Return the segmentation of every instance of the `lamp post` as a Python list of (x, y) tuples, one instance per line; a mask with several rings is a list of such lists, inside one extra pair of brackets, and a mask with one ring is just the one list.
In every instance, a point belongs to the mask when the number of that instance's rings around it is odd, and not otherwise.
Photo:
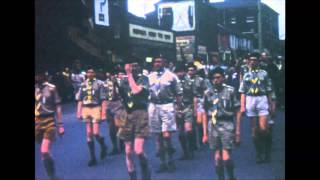
[(263, 46), (262, 45), (262, 24), (261, 19), (262, 21), (261, 14), (261, 0), (257, 0), (258, 8), (258, 46), (260, 51), (262, 51)]

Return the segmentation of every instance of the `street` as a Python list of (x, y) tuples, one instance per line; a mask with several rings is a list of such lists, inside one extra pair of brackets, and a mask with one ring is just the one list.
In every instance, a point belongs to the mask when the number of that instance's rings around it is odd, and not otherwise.
[[(88, 167), (87, 163), (89, 159), (89, 151), (86, 143), (85, 124), (76, 119), (76, 105), (72, 103), (63, 106), (63, 119), (65, 130), (65, 136), (57, 138), (52, 147), (52, 155), (55, 161), (56, 169), (56, 174), (60, 179), (73, 180), (96, 180), (105, 179), (112, 180), (129, 179), (126, 167), (124, 153), (113, 156), (108, 156), (103, 162), (98, 159), (98, 165), (94, 167)], [(243, 116), (242, 120), (241, 135), (241, 145), (233, 150), (232, 155), (235, 165), (235, 175), (238, 180), (276, 180), (285, 179), (285, 115), (283, 111), (278, 111), (276, 117), (273, 129), (273, 146), (271, 163), (265, 164), (256, 164), (255, 159), (255, 153), (251, 137), (250, 124), (248, 118)], [(152, 170), (152, 179), (156, 180), (171, 179), (193, 179), (197, 180), (204, 179), (217, 179), (214, 169), (213, 162), (210, 156), (208, 147), (195, 151), (195, 159), (187, 161), (176, 161), (177, 169), (175, 173), (166, 173), (156, 174), (155, 171), (159, 165), (159, 159), (155, 157), (155, 138), (151, 135), (145, 145), (145, 150), (149, 160), (150, 166)], [(39, 145), (35, 143), (35, 174), (36, 180), (43, 180), (48, 179), (45, 170), (41, 161)], [(107, 122), (101, 123), (101, 134), (105, 137), (109, 153), (112, 148), (109, 136)], [(178, 138), (178, 133), (174, 133), (173, 144), (176, 150), (175, 158), (179, 158), (182, 153)], [(140, 167), (137, 157), (134, 157), (138, 178), (141, 179)], [(96, 153), (98, 158), (100, 153), (100, 148), (96, 142)]]

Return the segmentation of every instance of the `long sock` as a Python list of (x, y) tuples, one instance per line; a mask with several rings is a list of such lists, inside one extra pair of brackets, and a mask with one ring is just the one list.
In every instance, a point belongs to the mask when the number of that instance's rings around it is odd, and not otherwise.
[(159, 139), (157, 139), (158, 145), (159, 156), (161, 163), (161, 164), (165, 164), (166, 162), (166, 152), (163, 140), (163, 136), (161, 135), (160, 134), (157, 138)]
[(104, 141), (104, 138), (99, 135), (94, 135), (96, 140), (97, 140), (101, 147), (102, 148), (106, 148), (106, 145)]
[(262, 131), (260, 136), (261, 140), (261, 147), (264, 160), (266, 160), (268, 152), (268, 147), (269, 143), (268, 141), (270, 140), (269, 136), (269, 132), (267, 131)]
[(179, 135), (179, 139), (184, 155), (184, 156), (188, 156), (188, 151), (187, 150), (188, 146), (187, 148), (187, 143), (186, 136), (184, 132), (180, 132)]
[(124, 151), (125, 149), (124, 141), (120, 139), (119, 140), (120, 151)]
[(193, 148), (194, 144), (193, 137), (194, 136), (192, 131), (193, 130), (189, 131), (186, 133), (188, 145), (187, 148), (188, 148), (188, 152), (190, 153), (192, 159), (193, 155)]
[(116, 125), (112, 123), (112, 124), (109, 125), (109, 133), (110, 137), (113, 147), (114, 150), (118, 150), (117, 136), (116, 133), (117, 135), (117, 130), (115, 126)]
[(173, 161), (173, 157), (172, 148), (173, 150), (172, 146), (171, 139), (170, 137), (164, 137), (163, 140), (164, 138), (164, 143), (165, 151), (168, 156), (168, 162), (169, 162)]
[(219, 180), (224, 180), (225, 179), (224, 174), (224, 167), (222, 161), (223, 160), (218, 160), (218, 161), (215, 166), (215, 170)]
[(100, 145), (101, 148), (100, 159), (104, 159), (106, 157), (107, 153), (107, 147), (104, 141), (104, 138), (99, 135), (95, 135), (96, 140), (97, 140)]
[(49, 177), (52, 178), (55, 176), (55, 171), (54, 162), (49, 153), (43, 153), (42, 156), (43, 156), (43, 160), (44, 166)]
[(145, 180), (151, 179), (150, 178), (150, 173), (148, 165), (148, 161), (145, 155), (144, 154), (144, 153), (140, 154), (138, 156), (141, 168), (142, 175), (142, 179)]
[(193, 138), (192, 143), (193, 141), (192, 145), (192, 149), (195, 151), (197, 148), (197, 144), (198, 140), (197, 133), (198, 129), (197, 131), (198, 127), (197, 129), (197, 124), (195, 123), (193, 123), (193, 127), (196, 127), (192, 129), (193, 133)]
[(95, 160), (96, 159), (95, 154), (95, 150), (94, 141), (89, 141), (87, 142), (90, 154), (90, 156), (91, 160)]
[(234, 174), (234, 164), (232, 160), (230, 159), (225, 161), (224, 162), (226, 169), (228, 175), (230, 179), (235, 179)]
[(262, 157), (262, 148), (261, 135), (259, 131), (258, 130), (256, 134), (254, 138), (253, 136), (253, 142), (255, 147), (256, 153), (257, 162), (258, 161), (260, 161)]
[(133, 172), (129, 172), (129, 174), (130, 180), (137, 180), (137, 178), (136, 171), (131, 171)]
[(159, 147), (163, 146), (163, 138), (162, 134), (160, 134), (157, 136), (156, 145), (156, 157), (159, 157), (160, 155), (160, 150), (161, 148)]
[(272, 145), (272, 133), (270, 130), (267, 134), (266, 139), (266, 160), (269, 161), (271, 157)]
[(202, 144), (203, 131), (203, 127), (202, 124), (197, 124), (198, 130), (198, 135), (199, 133), (198, 139), (200, 147)]

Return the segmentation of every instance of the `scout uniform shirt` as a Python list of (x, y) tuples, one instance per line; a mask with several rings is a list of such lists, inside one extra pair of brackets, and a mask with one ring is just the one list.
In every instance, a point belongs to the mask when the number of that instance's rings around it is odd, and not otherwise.
[(208, 79), (200, 77), (201, 76), (196, 75), (194, 78), (194, 92), (195, 96), (199, 98), (203, 98), (204, 92), (206, 90), (209, 88), (211, 88), (211, 85)]
[(241, 82), (240, 83), (239, 92), (241, 93), (245, 93), (246, 95), (253, 96), (257, 96), (268, 95), (266, 94), (272, 91), (272, 84), (271, 80), (268, 75), (266, 71), (258, 68), (256, 69), (251, 69), (246, 73), (245, 73)]
[(35, 87), (35, 115), (36, 117), (41, 116), (45, 116), (54, 115), (56, 110), (56, 105), (61, 103), (61, 99), (58, 94), (56, 89), (55, 85), (46, 82), (42, 84), (36, 84)]
[(133, 94), (129, 85), (128, 78), (126, 77), (124, 77), (123, 81), (121, 81), (119, 89), (120, 93), (121, 96), (123, 101), (122, 101), (128, 113), (130, 113), (135, 110), (140, 109), (145, 110), (147, 109), (149, 92), (149, 81), (147, 77), (143, 75), (139, 75), (136, 81), (137, 86), (138, 85), (141, 85), (143, 89), (142, 90), (142, 91), (137, 94)]
[(239, 101), (236, 98), (234, 88), (225, 84), (222, 84), (222, 88), (223, 89), (219, 90), (213, 87), (205, 91), (204, 105), (209, 117), (208, 122), (212, 122), (212, 125), (214, 125), (220, 120), (228, 120), (232, 121), (233, 119), (235, 108), (236, 107), (240, 105)]
[(105, 88), (107, 101), (115, 101), (120, 100), (119, 89), (119, 85), (121, 82), (122, 81), (118, 78), (109, 78), (104, 82), (104, 86)]
[(82, 101), (83, 102), (83, 106), (97, 106), (101, 105), (102, 100), (106, 100), (106, 96), (105, 89), (103, 86), (103, 82), (94, 78), (95, 79), (90, 80), (88, 79), (83, 83), (81, 85), (77, 99), (78, 101)]
[(247, 64), (245, 64), (241, 66), (240, 73), (242, 76), (249, 71), (249, 68)]
[(193, 99), (195, 95), (194, 85), (195, 81), (193, 77), (193, 79), (190, 78), (190, 76), (186, 75), (181, 79), (180, 80), (183, 90), (183, 97), (182, 101), (184, 105), (184, 106), (189, 105), (193, 105)]
[(150, 95), (150, 101), (153, 103), (158, 104), (162, 104), (173, 103), (175, 99), (178, 95), (182, 95), (183, 92), (180, 81), (176, 75), (168, 70), (164, 70), (159, 72), (155, 71), (149, 74), (148, 79), (149, 77), (150, 89), (149, 87)]

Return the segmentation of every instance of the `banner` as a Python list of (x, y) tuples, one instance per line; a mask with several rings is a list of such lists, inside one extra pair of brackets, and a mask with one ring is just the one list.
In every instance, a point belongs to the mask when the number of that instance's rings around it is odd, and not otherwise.
[(108, 4), (109, 6), (108, 0), (94, 0), (94, 6), (95, 20), (95, 24), (105, 26), (109, 26), (109, 9)]

